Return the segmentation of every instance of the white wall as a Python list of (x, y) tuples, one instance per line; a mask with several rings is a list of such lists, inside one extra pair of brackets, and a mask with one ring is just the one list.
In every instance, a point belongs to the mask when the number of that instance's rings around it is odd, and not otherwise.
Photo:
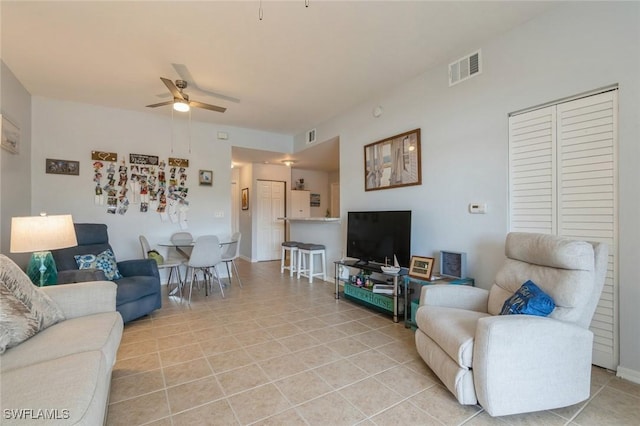
[[(185, 120), (171, 122), (170, 118), (151, 113), (142, 113), (35, 97), (33, 101), (32, 212), (46, 211), (51, 214), (72, 213), (75, 222), (99, 222), (108, 224), (110, 241), (119, 260), (140, 257), (139, 234), (145, 234), (152, 246), (168, 239), (171, 234), (180, 230), (178, 223), (162, 222), (159, 214), (154, 212), (140, 213), (138, 205), (131, 205), (126, 215), (106, 214), (106, 206), (94, 205), (94, 188), (91, 150), (118, 152), (118, 160), (127, 159), (130, 153), (156, 155), (165, 161), (170, 157), (189, 159), (188, 178), (189, 196), (188, 231), (196, 236), (206, 234), (229, 235), (231, 230), (231, 194), (229, 189), (231, 181), (231, 145), (244, 146), (259, 146), (274, 150), (290, 150), (292, 139), (288, 136), (237, 128), (223, 128), (210, 124), (193, 122), (191, 130), (191, 153), (189, 147), (188, 129)], [(72, 176), (45, 174), (45, 158), (63, 159), (80, 161), (80, 176)], [(214, 182), (212, 186), (198, 186), (198, 169), (214, 170)], [(216, 137), (218, 129), (229, 133), (230, 141), (218, 141)], [(176, 130), (171, 154), (172, 129)], [(215, 212), (222, 212), (223, 217), (215, 217)]]
[(0, 148), (0, 252), (9, 256), (20, 265), (25, 267), (31, 254), (10, 254), (10, 240), (11, 218), (15, 216), (31, 216), (31, 96), (4, 63), (0, 60), (0, 112), (20, 128), (21, 134), (19, 153), (13, 154)]
[[(442, 249), (468, 252), (468, 273), (475, 278), (478, 286), (488, 289), (503, 259), (504, 238), (508, 228), (508, 183), (507, 116), (511, 112), (618, 83), (619, 87), (619, 119), (620, 339), (620, 367), (640, 381), (640, 283), (640, 244), (640, 192), (636, 189), (640, 178), (640, 129), (640, 4), (633, 2), (575, 3), (568, 4), (507, 33), (492, 41), (467, 47), (451, 54), (447, 62), (388, 93), (315, 127), (318, 141), (340, 136), (341, 181), (341, 212), (344, 219), (348, 210), (383, 209), (411, 209), (413, 213), (412, 234), (412, 253), (420, 255), (432, 255)], [(364, 192), (363, 166), (363, 145), (416, 128), (422, 129), (422, 185), (381, 191)], [(448, 87), (447, 64), (479, 48), (482, 48), (482, 74), (456, 86)], [(472, 202), (488, 203), (487, 215), (469, 215), (466, 207)], [(381, 103), (385, 113), (378, 119), (372, 117), (372, 107)], [(296, 151), (305, 148), (304, 133), (295, 137)]]

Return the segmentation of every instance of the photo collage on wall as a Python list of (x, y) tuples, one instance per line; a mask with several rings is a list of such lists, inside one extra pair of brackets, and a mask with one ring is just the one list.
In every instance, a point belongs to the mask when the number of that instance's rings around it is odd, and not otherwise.
[(132, 205), (139, 206), (139, 212), (146, 213), (154, 210), (161, 215), (163, 221), (169, 218), (173, 222), (186, 220), (186, 210), (189, 203), (186, 199), (188, 194), (187, 179), (188, 160), (170, 158), (168, 170), (166, 161), (160, 161), (157, 156), (130, 154), (128, 165), (123, 157), (118, 165), (117, 154), (93, 151), (92, 155), (94, 172), (95, 194), (95, 204), (104, 205), (106, 200), (106, 213), (124, 215)]

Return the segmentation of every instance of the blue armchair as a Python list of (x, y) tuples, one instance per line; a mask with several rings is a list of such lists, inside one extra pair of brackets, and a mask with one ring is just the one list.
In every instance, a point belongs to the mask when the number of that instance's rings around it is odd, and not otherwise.
[[(138, 259), (117, 262), (118, 270), (123, 277), (114, 281), (117, 286), (116, 309), (122, 316), (125, 323), (146, 315), (157, 309), (161, 308), (161, 291), (160, 278), (156, 261), (152, 259)], [(103, 224), (86, 224), (74, 224), (78, 245), (74, 247), (52, 251), (58, 272), (58, 284), (64, 284), (88, 281), (105, 280), (104, 272), (96, 269), (79, 269), (74, 256), (90, 254), (97, 255), (111, 247), (108, 240), (107, 226)]]

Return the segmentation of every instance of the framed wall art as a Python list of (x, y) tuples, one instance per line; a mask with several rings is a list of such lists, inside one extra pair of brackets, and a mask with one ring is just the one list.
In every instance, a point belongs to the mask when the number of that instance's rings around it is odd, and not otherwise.
[(19, 127), (8, 119), (4, 115), (0, 115), (1, 119), (1, 147), (10, 152), (14, 154), (19, 154), (20, 138), (20, 131)]
[(434, 262), (434, 258), (428, 257), (416, 256), (412, 256), (409, 269), (409, 276), (423, 280), (430, 280), (432, 274)]
[(249, 188), (244, 188), (242, 189), (241, 198), (241, 202), (242, 210), (248, 210), (249, 208)]
[(79, 175), (79, 161), (64, 160), (54, 159), (46, 159), (45, 171), (49, 174), (77, 175)]
[(208, 186), (212, 186), (213, 180), (213, 172), (210, 170), (199, 170), (199, 184), (201, 185)]
[(420, 129), (416, 129), (369, 144), (364, 147), (364, 165), (365, 191), (379, 190), (421, 184), (421, 160)]

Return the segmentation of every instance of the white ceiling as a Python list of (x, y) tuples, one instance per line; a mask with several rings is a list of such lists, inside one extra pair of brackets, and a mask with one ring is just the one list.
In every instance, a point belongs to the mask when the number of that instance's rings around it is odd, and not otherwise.
[(258, 20), (260, 1), (135, 1), (72, 1), (16, 2), (3, 0), (0, 4), (2, 40), (2, 59), (32, 95), (158, 114), (170, 114), (170, 106), (151, 109), (144, 106), (163, 101), (158, 95), (168, 92), (159, 77), (176, 80), (179, 76), (172, 64), (185, 64), (200, 88), (239, 99), (238, 103), (200, 93), (193, 87), (186, 88), (192, 99), (227, 107), (225, 114), (193, 109), (192, 120), (250, 128), (291, 135), (299, 134), (330, 118), (367, 100), (374, 100), (398, 85), (434, 66), (446, 63), (482, 47), (483, 42), (544, 12), (558, 3), (544, 2), (319, 1), (311, 0), (307, 9), (304, 0), (262, 1), (263, 20)]

